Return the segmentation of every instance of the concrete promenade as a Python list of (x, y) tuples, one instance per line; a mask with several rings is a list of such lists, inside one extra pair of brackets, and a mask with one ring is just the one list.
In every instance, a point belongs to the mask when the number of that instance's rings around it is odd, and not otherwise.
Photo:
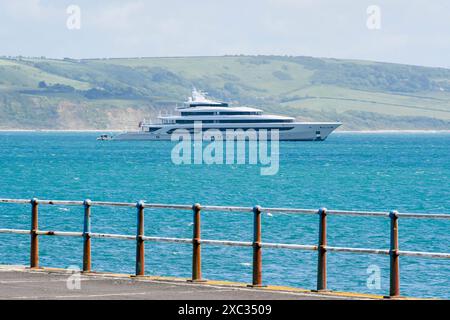
[(0, 266), (0, 299), (36, 299), (40, 300), (59, 299), (132, 299), (171, 300), (183, 299), (192, 300), (278, 300), (282, 299), (307, 300), (330, 299), (375, 299), (380, 297), (365, 295), (359, 295), (348, 293), (334, 293), (320, 294), (305, 290), (286, 287), (269, 286), (264, 288), (248, 288), (245, 284), (216, 281), (209, 281), (205, 283), (190, 283), (183, 279), (170, 278), (142, 277), (137, 278), (121, 274), (96, 273), (86, 274), (72, 273), (62, 269), (52, 269), (48, 268), (36, 270), (31, 270), (21, 266)]

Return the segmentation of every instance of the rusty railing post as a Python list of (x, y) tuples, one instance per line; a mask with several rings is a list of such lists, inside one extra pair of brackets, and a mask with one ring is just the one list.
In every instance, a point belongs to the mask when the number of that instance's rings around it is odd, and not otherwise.
[(391, 211), (389, 215), (391, 223), (390, 224), (390, 283), (390, 287), (389, 298), (395, 298), (400, 296), (400, 291), (399, 258), (398, 227), (398, 211)]
[(144, 235), (144, 201), (139, 201), (136, 206), (137, 208), (137, 225), (136, 248), (136, 273), (135, 271), (136, 276), (143, 276), (145, 273), (145, 249), (143, 237)]
[(256, 205), (253, 209), (254, 217), (254, 228), (253, 251), (253, 276), (252, 287), (262, 287), (262, 253), (261, 244), (262, 240), (261, 233), (261, 207)]
[(327, 290), (327, 258), (326, 254), (327, 250), (326, 248), (327, 244), (327, 221), (326, 223), (327, 209), (325, 208), (320, 208), (318, 212), (320, 217), (319, 228), (318, 256), (317, 284), (317, 291), (323, 291)]
[(193, 205), (193, 223), (194, 221), (193, 230), (193, 247), (192, 270), (192, 277), (191, 282), (202, 282), (201, 259), (201, 205), (197, 203)]
[(30, 256), (30, 268), (39, 268), (39, 244), (37, 232), (38, 230), (38, 199), (34, 197), (31, 201), (32, 209), (31, 229), (30, 236), (31, 234)]
[(90, 220), (91, 210), (91, 200), (87, 199), (83, 202), (84, 208), (84, 217), (83, 240), (83, 272), (90, 272), (91, 270), (91, 235), (90, 237), (91, 229), (91, 224)]

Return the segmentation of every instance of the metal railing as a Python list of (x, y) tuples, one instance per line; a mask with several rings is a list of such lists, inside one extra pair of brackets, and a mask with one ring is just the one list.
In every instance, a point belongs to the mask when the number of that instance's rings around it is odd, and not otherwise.
[[(184, 205), (149, 203), (141, 201), (136, 203), (118, 202), (106, 202), (86, 200), (82, 201), (40, 200), (34, 198), (30, 200), (22, 199), (0, 199), (0, 203), (31, 204), (31, 230), (9, 229), (0, 229), (0, 233), (19, 234), (30, 234), (31, 238), (30, 249), (30, 268), (39, 268), (39, 236), (50, 236), (83, 237), (83, 272), (91, 272), (91, 238), (106, 238), (136, 241), (136, 255), (135, 276), (141, 276), (145, 275), (145, 248), (144, 243), (149, 241), (192, 244), (193, 248), (192, 261), (192, 277), (190, 281), (196, 282), (203, 281), (201, 267), (201, 248), (202, 244), (248, 247), (253, 247), (253, 268), (252, 287), (263, 287), (262, 276), (262, 248), (269, 248), (318, 251), (317, 280), (317, 291), (327, 291), (327, 252), (339, 252), (386, 255), (390, 255), (390, 284), (389, 297), (395, 298), (400, 296), (400, 282), (399, 255), (428, 258), (439, 258), (450, 259), (450, 253), (407, 251), (399, 250), (398, 233), (398, 218), (435, 219), (443, 219), (450, 220), (450, 214), (400, 213), (396, 211), (386, 212), (329, 210), (322, 208), (318, 210), (310, 209), (275, 208), (218, 206)], [(327, 215), (360, 216), (390, 218), (390, 249), (336, 247), (327, 245)], [(299, 215), (319, 215), (319, 226), (318, 245), (313, 245), (275, 243), (268, 243), (262, 242), (261, 217), (262, 212), (295, 214)], [(253, 234), (253, 242), (201, 239), (201, 211), (244, 212), (253, 213), (254, 217)], [(193, 238), (150, 237), (145, 235), (144, 228), (144, 208), (158, 209), (193, 210)], [(91, 210), (92, 206), (121, 207), (137, 207), (137, 231), (135, 235), (96, 233), (91, 232)], [(38, 229), (38, 212), (39, 205), (84, 206), (84, 223), (83, 232), (44, 231)]]

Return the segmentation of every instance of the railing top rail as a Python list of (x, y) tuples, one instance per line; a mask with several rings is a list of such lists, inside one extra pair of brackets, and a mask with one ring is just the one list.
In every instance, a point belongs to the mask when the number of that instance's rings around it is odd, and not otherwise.
[(339, 215), (358, 216), (368, 216), (383, 217), (387, 217), (389, 216), (389, 212), (369, 211), (361, 211), (343, 210), (327, 210), (327, 214), (332, 215)]
[(73, 205), (78, 206), (83, 205), (83, 201), (62, 200), (43, 200), (39, 199), (38, 202), (39, 204), (44, 205)]
[[(389, 212), (375, 211), (343, 210), (333, 210), (327, 209), (327, 214), (331, 215), (356, 216), (389, 217)], [(315, 215), (319, 213), (319, 209), (290, 208), (260, 207), (261, 212), (272, 213), (303, 214)], [(206, 205), (201, 207), (202, 210), (207, 211), (237, 212), (253, 212), (254, 207), (228, 206), (216, 206)], [(450, 214), (422, 213), (410, 213), (402, 212), (397, 214), (398, 217), (407, 218), (438, 219), (445, 219), (450, 220)], [(192, 210), (193, 205), (153, 203), (143, 203), (143, 208), (156, 209)], [(132, 203), (128, 202), (100, 201), (90, 201), (89, 206), (96, 206), (130, 207), (136, 207), (137, 202)], [(39, 199), (38, 203), (42, 205), (69, 205), (81, 206), (85, 204), (85, 201), (62, 200), (47, 200)], [(30, 199), (14, 199), (0, 198), (0, 203), (29, 204), (33, 201)]]
[(144, 208), (157, 209), (163, 208), (168, 209), (189, 210), (192, 210), (192, 205), (187, 205), (169, 204), (150, 203), (144, 203)]
[(418, 214), (412, 213), (398, 213), (399, 218), (400, 217), (407, 218), (412, 218), (439, 219), (446, 219), (450, 220), (450, 214), (431, 214), (433, 213), (428, 214), (416, 213)]
[(0, 199), (0, 203), (11, 203), (22, 204), (31, 203), (31, 200), (29, 199)]
[(121, 202), (117, 202), (99, 201), (91, 201), (91, 206), (106, 206), (125, 207), (136, 207), (136, 203)]

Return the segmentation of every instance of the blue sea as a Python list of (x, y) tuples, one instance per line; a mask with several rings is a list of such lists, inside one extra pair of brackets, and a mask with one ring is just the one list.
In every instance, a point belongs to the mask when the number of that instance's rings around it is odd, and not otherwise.
[[(88, 198), (94, 200), (135, 202), (139, 200), (162, 203), (252, 206), (344, 209), (411, 212), (450, 213), (450, 133), (333, 133), (325, 142), (281, 142), (279, 172), (272, 176), (261, 176), (259, 165), (175, 165), (171, 160), (172, 142), (96, 141), (97, 133), (1, 132), (0, 137), (0, 198), (27, 198), (81, 200)], [(389, 289), (389, 256), (329, 252), (328, 257), (328, 285), (331, 290), (387, 294)], [(316, 282), (317, 253), (307, 251), (263, 249), (263, 280), (264, 284), (283, 285), (314, 289)], [(400, 257), (401, 293), (408, 296), (450, 298), (450, 260)], [(389, 245), (389, 218), (328, 216), (328, 245), (388, 249)], [(252, 248), (203, 245), (203, 277), (207, 279), (251, 282)], [(400, 249), (416, 251), (450, 252), (450, 221), (408, 219), (399, 220)], [(318, 239), (318, 217), (272, 213), (263, 215), (263, 242), (316, 244)], [(186, 244), (167, 244), (148, 242), (146, 246), (146, 274), (190, 278), (192, 248)], [(252, 213), (202, 212), (202, 238), (209, 239), (252, 241)], [(134, 273), (135, 242), (109, 239), (92, 239), (93, 270)], [(42, 267), (82, 266), (82, 238), (47, 237), (40, 236), (40, 259)], [(148, 236), (192, 237), (192, 214), (188, 211), (146, 209), (145, 232)], [(136, 229), (136, 209), (92, 207), (92, 232), (134, 234)], [(40, 206), (40, 230), (82, 231), (83, 207)], [(0, 234), (0, 264), (29, 264), (29, 236)], [(30, 205), (0, 204), (0, 228), (28, 229), (30, 225)], [(373, 270), (380, 270), (381, 288), (366, 285)]]

